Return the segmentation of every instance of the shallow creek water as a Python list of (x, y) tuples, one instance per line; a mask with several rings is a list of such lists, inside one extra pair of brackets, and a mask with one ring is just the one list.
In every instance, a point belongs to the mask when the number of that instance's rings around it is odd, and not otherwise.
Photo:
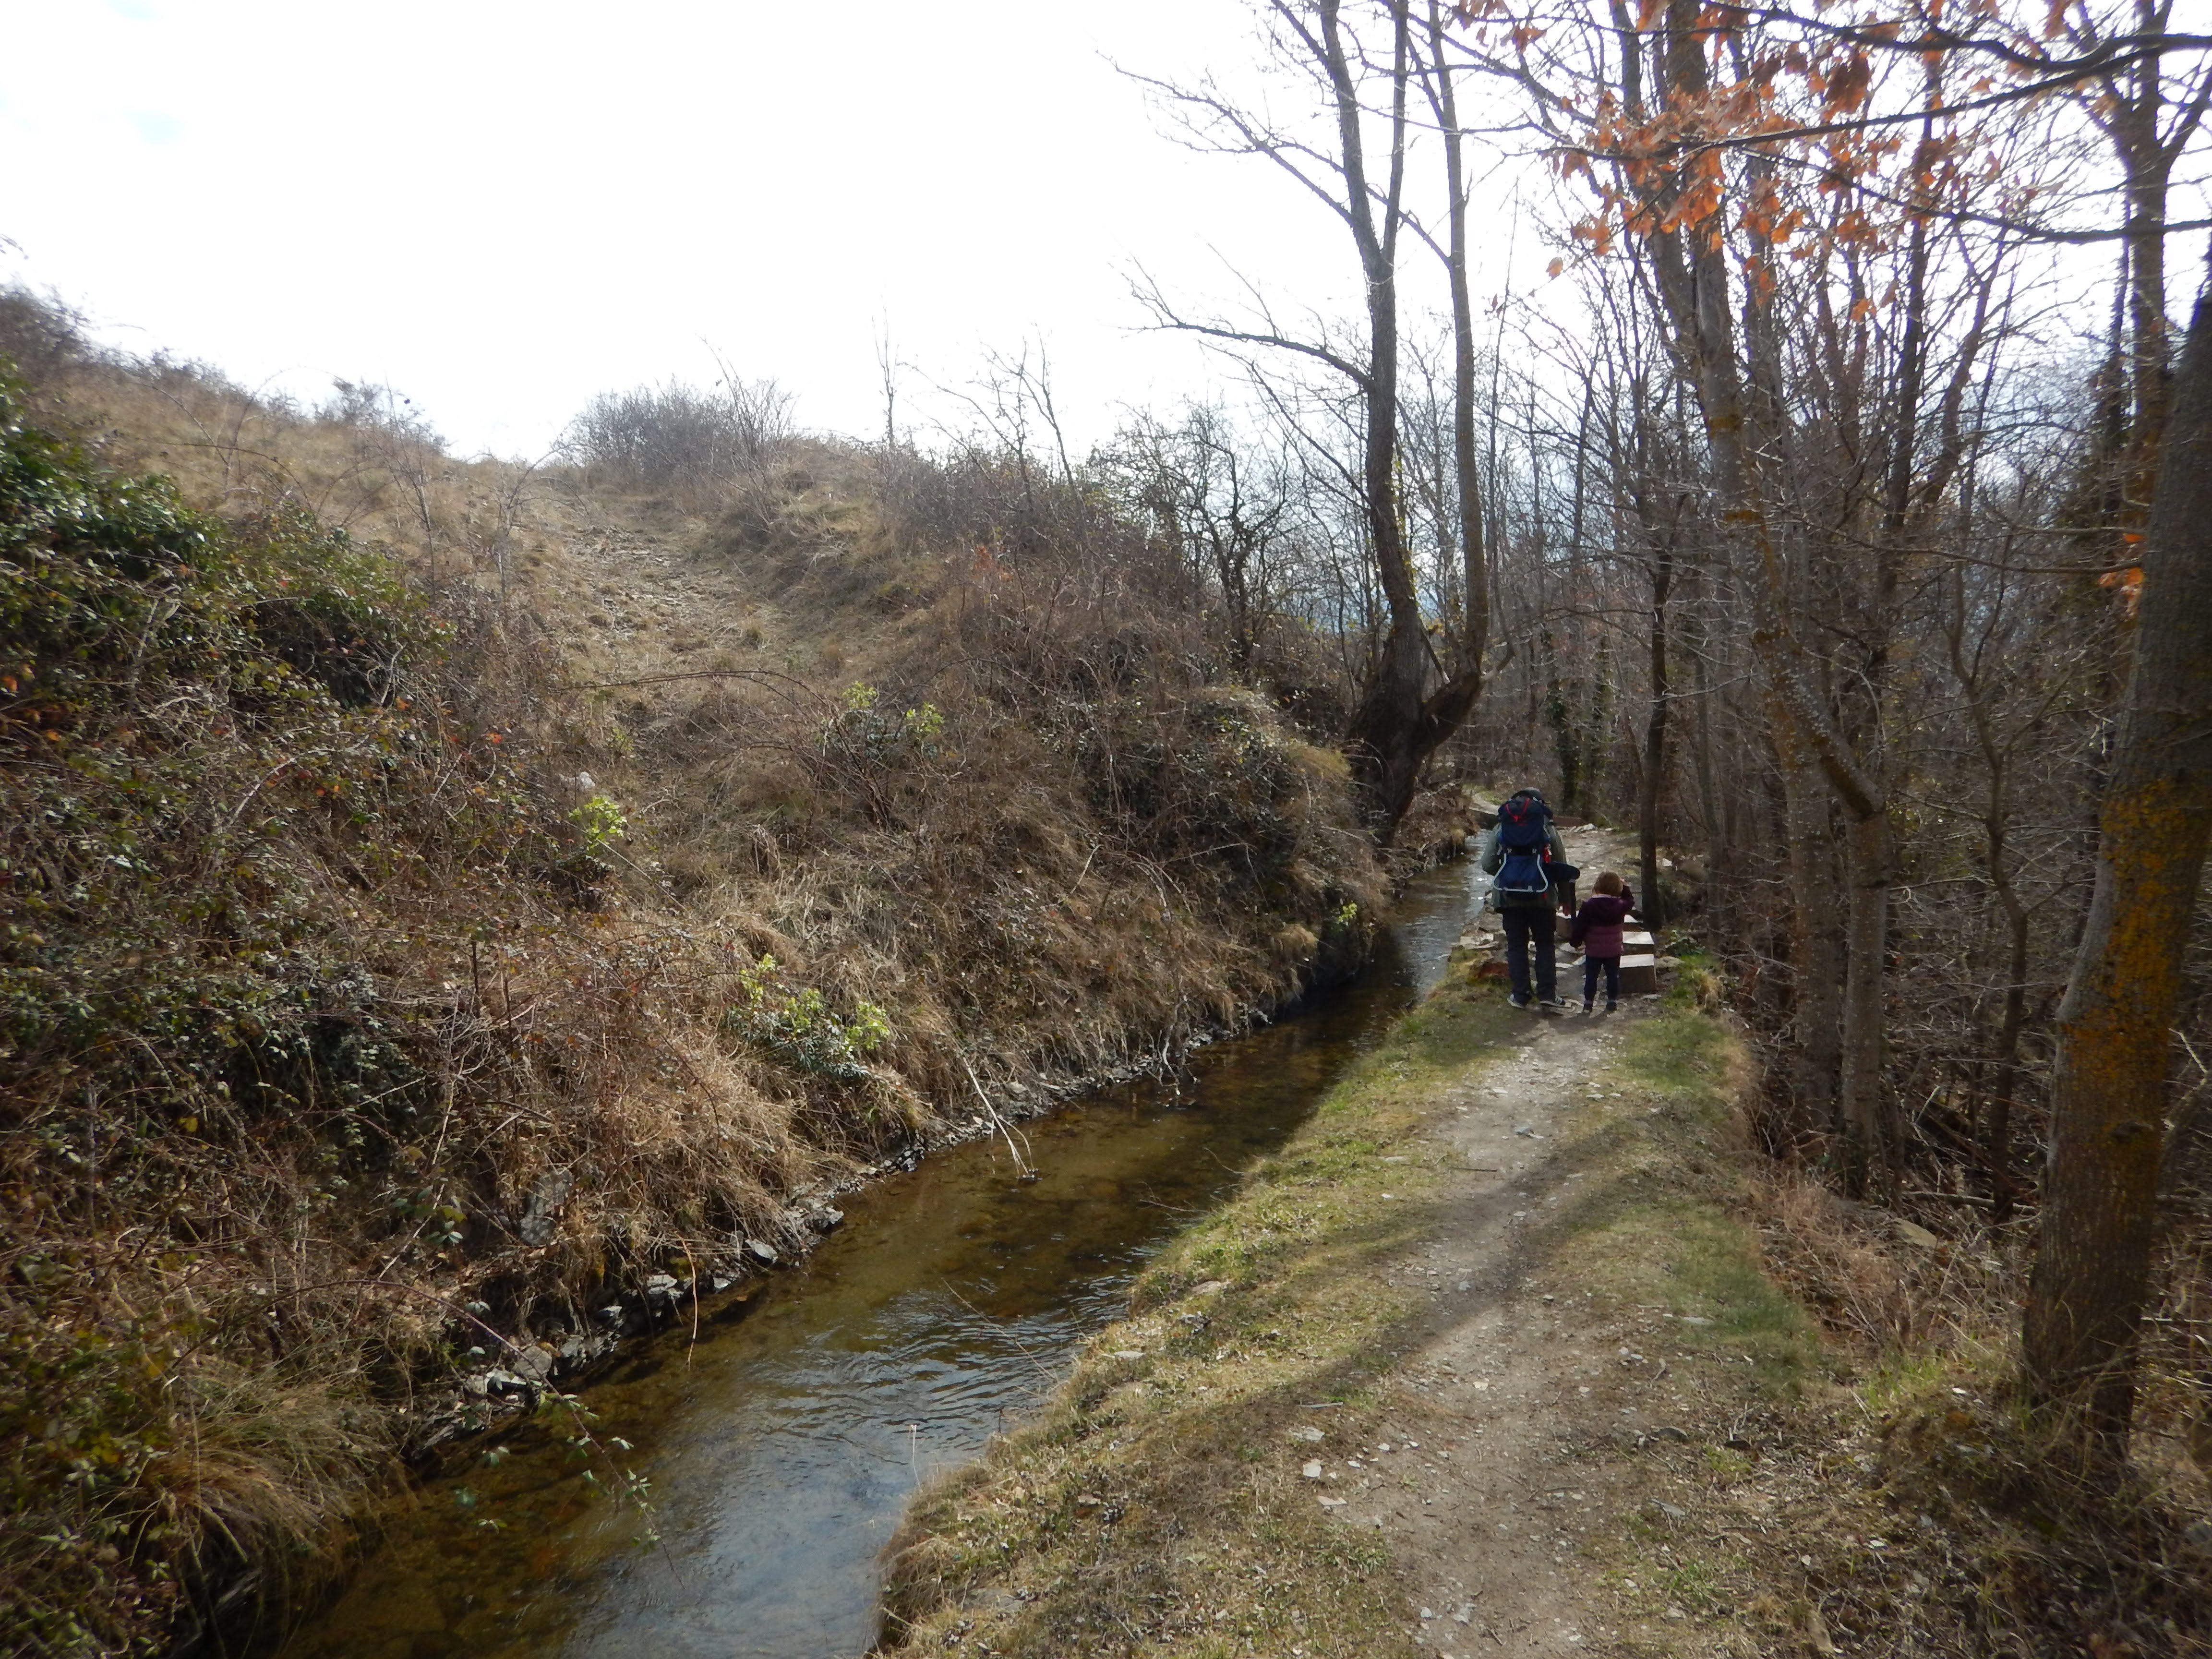
[(1121, 1310), (1129, 1282), (1178, 1226), (1216, 1200), (1254, 1160), (1281, 1145), (1345, 1066), (1440, 975), (1472, 903), (1467, 865), (1426, 876), (1405, 896), (1373, 965), (1352, 986), (1316, 997), (1292, 1018), (1201, 1050), (1177, 1085), (1146, 1080), (1102, 1091), (1024, 1128), (1036, 1179), (1023, 1181), (1002, 1140), (951, 1147), (848, 1200), (847, 1223), (794, 1271), (773, 1276), (744, 1304), (708, 1304), (695, 1340), (688, 1320), (640, 1345), (585, 1392), (598, 1437), (632, 1443), (620, 1461), (650, 1477), (659, 1545), (640, 1546), (641, 1516), (586, 1481), (571, 1449), (538, 1425), (515, 1425), (501, 1437), (511, 1455), (419, 1487), (383, 1516), (383, 1540), (336, 1597), (295, 1627), (280, 1659), (505, 1659), (556, 1653), (577, 1659), (853, 1659), (875, 1640), (882, 1553), (915, 1485), (970, 1458), (1063, 1376), (1076, 1346)]

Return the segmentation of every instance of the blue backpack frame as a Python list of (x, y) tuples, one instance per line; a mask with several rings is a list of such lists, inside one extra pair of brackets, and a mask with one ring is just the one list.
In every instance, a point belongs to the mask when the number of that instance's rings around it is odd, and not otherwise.
[(1549, 893), (1552, 884), (1548, 823), (1553, 814), (1541, 800), (1528, 797), (1516, 797), (1501, 805), (1498, 814), (1498, 845), (1502, 862), (1493, 879), (1493, 890), (1501, 894), (1532, 896)]

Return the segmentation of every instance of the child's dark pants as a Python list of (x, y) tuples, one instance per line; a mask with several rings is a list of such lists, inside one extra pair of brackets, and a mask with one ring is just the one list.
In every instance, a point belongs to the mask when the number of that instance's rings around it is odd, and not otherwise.
[(1603, 971), (1608, 1006), (1618, 1001), (1621, 959), (1617, 956), (1609, 957), (1586, 957), (1584, 962), (1584, 1001), (1586, 1008), (1593, 1004), (1601, 968)]

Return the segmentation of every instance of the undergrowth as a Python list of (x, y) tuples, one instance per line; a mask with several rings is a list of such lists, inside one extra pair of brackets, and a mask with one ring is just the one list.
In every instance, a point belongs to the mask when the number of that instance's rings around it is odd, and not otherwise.
[[(2212, 1644), (2205, 1567), (2212, 1554), (2205, 1478), (2191, 1456), (2194, 1384), (2185, 1370), (2195, 1271), (2181, 1267), (2152, 1343), (2152, 1398), (2132, 1466), (2119, 1475), (2069, 1465), (2020, 1402), (2015, 1329), (2027, 1239), (2021, 1225), (1990, 1230), (1972, 1204), (1920, 1205), (1923, 1223), (1849, 1204), (1796, 1170), (1760, 1158), (1735, 1114), (1746, 1095), (1739, 1079), (1710, 1060), (1723, 1027), (1691, 1011), (1712, 988), (1685, 975), (1663, 1017), (1640, 1023), (1623, 1046), (1624, 1073), (1666, 1103), (1637, 1133), (1652, 1146), (1646, 1179), (1674, 1188), (1601, 1217), (1570, 1255), (1585, 1279), (1624, 1306), (1664, 1310), (1670, 1342), (1685, 1351), (1753, 1359), (1705, 1401), (1708, 1469), (1687, 1521), (1631, 1528), (1607, 1564), (1609, 1583), (1656, 1587), (1692, 1617), (1683, 1634), (1736, 1651), (1871, 1652), (1917, 1656), (2197, 1656)], [(1673, 1627), (1655, 1622), (1627, 1644), (1656, 1654), (1680, 1649)], [(1697, 1595), (1675, 1583), (1684, 1570), (1700, 1576)]]

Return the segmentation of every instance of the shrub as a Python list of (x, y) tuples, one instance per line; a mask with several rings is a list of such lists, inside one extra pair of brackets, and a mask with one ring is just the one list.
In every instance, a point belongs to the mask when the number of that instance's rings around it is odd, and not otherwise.
[(872, 1002), (854, 998), (849, 1012), (836, 1012), (819, 988), (789, 985), (773, 956), (765, 954), (738, 975), (744, 1005), (732, 1007), (725, 1024), (800, 1073), (844, 1082), (860, 1082), (872, 1075), (866, 1060), (890, 1039), (891, 1030), (884, 1012)]
[(626, 483), (657, 487), (705, 488), (755, 476), (792, 437), (791, 398), (771, 380), (747, 382), (731, 376), (709, 391), (672, 380), (665, 386), (599, 394), (573, 420), (562, 446), (568, 458), (578, 465), (603, 471)]

